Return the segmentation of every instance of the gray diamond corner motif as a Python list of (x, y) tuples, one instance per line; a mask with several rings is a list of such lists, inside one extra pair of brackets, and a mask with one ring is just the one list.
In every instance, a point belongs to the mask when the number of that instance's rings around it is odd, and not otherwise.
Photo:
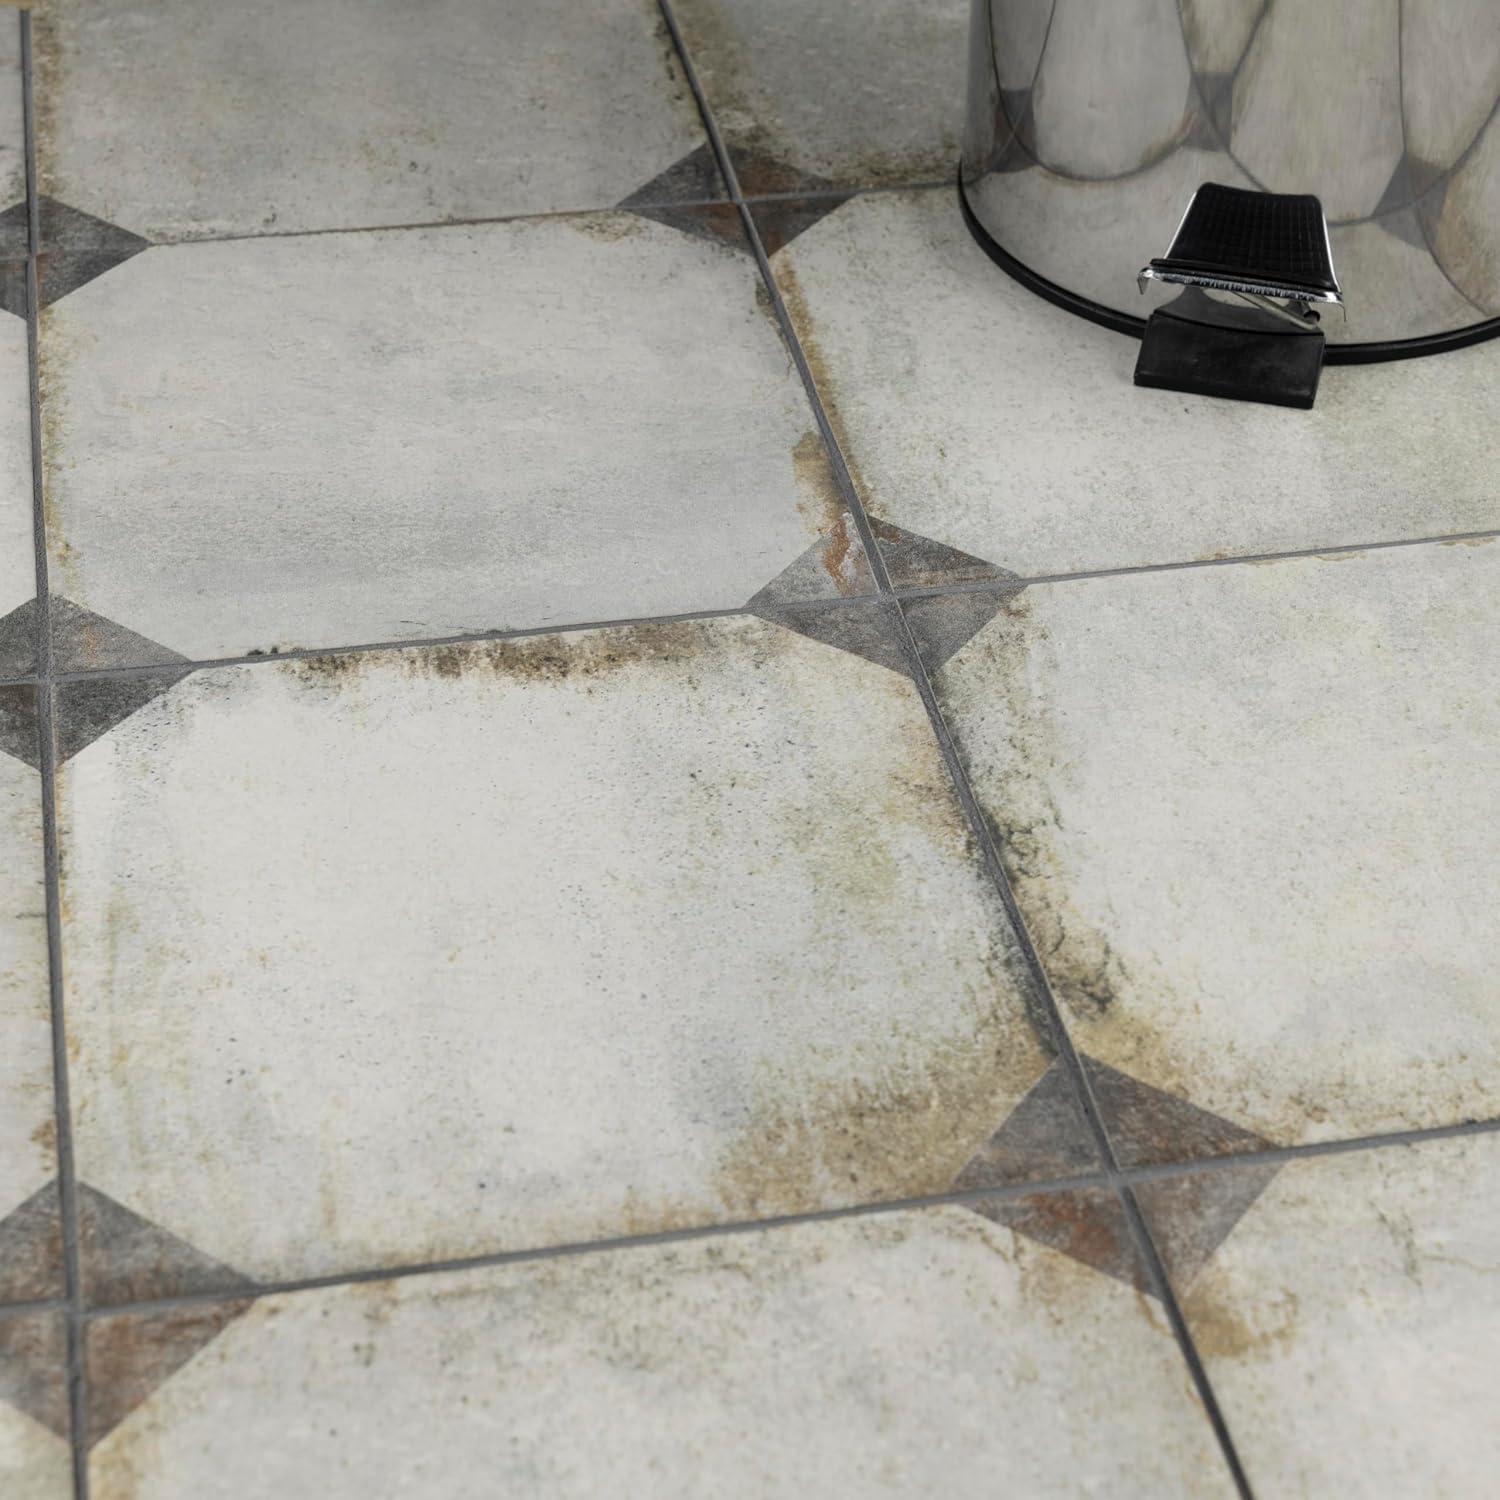
[[(54, 594), (50, 601), (54, 664), (60, 672), (78, 672), (121, 667), (152, 668), (126, 676), (81, 677), (64, 681), (57, 685), (56, 748), (60, 764), (160, 696), (193, 670), (179, 653)], [(0, 750), (36, 768), (40, 765), (36, 688), (26, 683), (0, 684)], [(38, 630), (38, 603), (35, 598), (0, 618), (0, 673), (24, 674), (33, 671)]]
[[(750, 247), (741, 227), (738, 209), (727, 200), (727, 191), (710, 148), (704, 143), (621, 201), (617, 207), (687, 233), (749, 253)], [(756, 226), (767, 254), (772, 255), (848, 200), (851, 195), (821, 177), (805, 173), (767, 153), (736, 147), (729, 153), (744, 196), (751, 199)]]
[[(1277, 1173), (1278, 1164), (1249, 1162), (1242, 1166), (1138, 1182), (1134, 1189), (1168, 1270), (1180, 1290), (1200, 1272)], [(1271, 1144), (1255, 1133), (1086, 1057), (1084, 1064), (1122, 1163), (1127, 1166), (1263, 1149)], [(1093, 1153), (1072, 1102), (1071, 1086), (1063, 1063), (1055, 1062), (954, 1180), (958, 1190), (994, 1187), (1008, 1181), (1066, 1176), (1089, 1170)], [(1128, 1224), (1114, 1195), (1093, 1190), (978, 1202), (971, 1206), (986, 1217), (1144, 1291), (1152, 1290), (1131, 1246)]]
[[(254, 1282), (86, 1184), (77, 1184), (80, 1262), (88, 1295), (95, 1304), (150, 1300), (211, 1291), (230, 1295), (219, 1300), (97, 1319), (89, 1326), (89, 1368), (106, 1368), (109, 1379), (91, 1382), (88, 1443), (99, 1441), (247, 1309), (255, 1298)], [(69, 1423), (64, 1363), (37, 1319), (0, 1318), (0, 1398), (66, 1439)], [(0, 1221), (0, 1245), (9, 1260), (50, 1266), (60, 1255), (59, 1199), (55, 1184), (50, 1184)]]
[[(148, 248), (150, 240), (45, 195), (37, 201), (41, 241), (38, 256), (38, 280), (41, 306), (46, 307)], [(28, 210), (23, 200), (0, 213), (0, 251), (4, 256), (4, 270), (0, 277), (0, 307), (22, 318), (28, 315), (23, 262), (28, 247)]]

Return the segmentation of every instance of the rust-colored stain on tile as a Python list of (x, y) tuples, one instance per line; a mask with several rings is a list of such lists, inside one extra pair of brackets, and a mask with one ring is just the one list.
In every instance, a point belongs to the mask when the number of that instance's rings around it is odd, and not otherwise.
[(859, 543), (851, 534), (852, 523), (823, 440), (817, 431), (807, 431), (793, 449), (793, 468), (799, 495), (799, 508), (814, 534), (826, 537), (828, 544), (821, 556), (821, 563), (838, 595), (847, 596), (858, 592), (868, 574)]
[(1062, 1192), (1034, 1194), (1015, 1199), (983, 1200), (971, 1205), (976, 1213), (1146, 1293), (1152, 1292), (1149, 1278), (1137, 1255), (1127, 1217), (1114, 1191), (1103, 1188), (1090, 1188)]
[(94, 1320), (89, 1326), (86, 1347), (88, 1387), (88, 1442), (97, 1443), (252, 1304), (252, 1298), (181, 1307), (155, 1313), (123, 1314)]
[(492, 679), (525, 682), (595, 681), (648, 664), (685, 662), (716, 647), (711, 622), (681, 621), (503, 640), (409, 648), (400, 651), (344, 652), (289, 660), (285, 668), (306, 685), (333, 688), (356, 682), (369, 673), (397, 667), (411, 677)]

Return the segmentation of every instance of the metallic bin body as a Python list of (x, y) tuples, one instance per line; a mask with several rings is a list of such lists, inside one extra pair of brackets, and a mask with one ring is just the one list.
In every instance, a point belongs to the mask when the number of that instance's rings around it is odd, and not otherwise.
[(1138, 296), (1135, 273), (1166, 246), (1195, 187), (1206, 181), (1279, 192), (1310, 192), (1322, 199), (1348, 314), (1324, 317), (1331, 358), (1380, 358), (1430, 352), (1500, 333), (1500, 7), (1492, 0), (974, 0), (961, 189), (972, 229), (1011, 272), (1086, 316), (1133, 330), (1166, 293)]

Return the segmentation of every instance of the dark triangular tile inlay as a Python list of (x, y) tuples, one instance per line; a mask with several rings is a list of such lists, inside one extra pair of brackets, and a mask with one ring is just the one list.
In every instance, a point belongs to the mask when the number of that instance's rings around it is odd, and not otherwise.
[(54, 1313), (0, 1315), (0, 1399), (66, 1440), (70, 1434), (66, 1332), (63, 1319)]
[(1083, 1064), (1122, 1166), (1152, 1165), (1268, 1148), (1272, 1142), (1221, 1117), (1086, 1057)]
[(648, 205), (630, 210), (638, 215), (686, 234), (750, 254), (750, 243), (745, 235), (739, 211), (732, 203), (704, 205)]
[(17, 677), (29, 675), (35, 670), (39, 616), (34, 598), (0, 617), (0, 677)]
[(170, 666), (186, 660), (180, 654), (150, 639), (57, 595), (50, 599), (54, 667), (61, 672), (87, 671), (121, 667)]
[(1239, 1167), (1139, 1182), (1133, 1189), (1174, 1287), (1183, 1291), (1208, 1261), (1279, 1171), (1278, 1163), (1248, 1163)]
[(193, 670), (187, 666), (125, 676), (73, 679), (56, 686), (55, 731), (58, 763), (63, 763), (169, 690)]
[(1065, 1065), (1055, 1060), (990, 1138), (969, 1161), (951, 1186), (958, 1191), (991, 1188), (1025, 1180), (1061, 1179), (1097, 1170), (1100, 1165), (1093, 1139), (1082, 1116)]
[(0, 1219), (0, 1302), (31, 1301), (61, 1294), (63, 1266), (60, 1209), (56, 1182), (51, 1182)]
[(84, 1183), (77, 1190), (79, 1225), (79, 1257), (88, 1300), (95, 1305), (159, 1299), (201, 1292), (250, 1290), (254, 1285), (249, 1279)]
[(871, 526), (893, 586), (899, 589), (946, 586), (951, 584), (993, 580), (1019, 580), (1018, 575), (958, 549), (908, 531), (887, 521), (872, 518)]
[(753, 203), (752, 210), (758, 232), (767, 255), (772, 256), (841, 206), (852, 195), (845, 193), (798, 199), (767, 199)]
[[(214, 1291), (254, 1293), (251, 1280), (82, 1182), (77, 1187), (80, 1265), (86, 1295), (93, 1306)], [(89, 1340), (89, 1441), (96, 1442), (252, 1304), (253, 1295), (232, 1300), (107, 1319), (93, 1325)], [(35, 1331), (17, 1327), (28, 1320), (0, 1318), (0, 1397), (67, 1436), (66, 1386), (59, 1397), (52, 1380), (66, 1365)], [(23, 1262), (51, 1266), (60, 1262), (60, 1209), (55, 1184), (51, 1184), (0, 1222), (0, 1266)]]
[(858, 604), (845, 607), (789, 606), (756, 606), (753, 600), (749, 610), (760, 618), (836, 649), (848, 652), (903, 675), (909, 675), (909, 667), (887, 606), (882, 603)]
[[(39, 199), (40, 251), (38, 255), (38, 275), (41, 306), (46, 307), (149, 247), (150, 240), (45, 196)], [(24, 201), (0, 212), (0, 246), (18, 241), (25, 256), (27, 209)], [(0, 279), (0, 306), (23, 318), (27, 313), (23, 272), (18, 283), (15, 274)]]
[(705, 143), (687, 154), (620, 202), (618, 208), (635, 211), (645, 206), (699, 202), (728, 198), (712, 149)]
[(88, 1382), (88, 1444), (98, 1443), (180, 1369), (206, 1348), (225, 1328), (254, 1304), (251, 1298), (231, 1301), (188, 1305), (151, 1313), (128, 1313), (97, 1319), (89, 1323), (86, 1354)]
[(728, 198), (710, 147), (700, 146), (619, 203), (617, 207), (691, 235), (749, 253), (738, 209), (731, 203), (705, 201)]
[(1004, 610), (1008, 602), (1020, 591), (1019, 587), (1011, 590), (997, 589), (907, 599), (903, 604), (903, 611), (925, 665), (929, 671), (937, 671)]
[(0, 685), (0, 752), (10, 755), (35, 769), (40, 769), (40, 752), (37, 689), (29, 684)]
[(812, 600), (845, 597), (874, 591), (874, 578), (848, 514), (843, 514), (828, 533), (811, 545), (748, 602), (747, 608), (754, 612)]
[(1128, 1220), (1116, 1194), (1109, 1189), (1091, 1188), (998, 1200), (982, 1200), (970, 1205), (980, 1215), (1121, 1281), (1144, 1293), (1152, 1292), (1149, 1278), (1135, 1250)]

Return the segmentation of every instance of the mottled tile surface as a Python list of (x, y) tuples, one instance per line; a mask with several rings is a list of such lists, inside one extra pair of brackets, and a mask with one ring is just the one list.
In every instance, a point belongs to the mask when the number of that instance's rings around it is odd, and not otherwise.
[(25, 719), (18, 722), (18, 699), (32, 699), (32, 688), (0, 688), (0, 1302), (47, 1297), (60, 1290), (60, 1249), (50, 1215), (55, 1206), (50, 1183), (56, 1172), (54, 1145), (55, 1129), (43, 870), (40, 782), (34, 767), (16, 754)]
[(626, 213), (499, 225), (154, 247), (47, 309), (42, 350), (52, 586), (72, 602), (189, 658), (740, 606), (821, 541), (838, 543), (796, 590), (817, 596), (869, 587), (811, 412), (744, 250)]
[(0, 1491), (10, 1500), (70, 1500), (74, 1492), (69, 1436), (66, 1334), (62, 1317), (53, 1313), (8, 1313), (0, 1308)]
[(1500, 1433), (1488, 1418), (1488, 1397), (1500, 1322), (1495, 1286), (1500, 1270), (1500, 1140), (1490, 1135), (1287, 1164), (1182, 1299), (1184, 1309), (1258, 1495), (1481, 1496), (1490, 1493), (1500, 1457)]
[(794, 189), (801, 178), (848, 186), (942, 180), (955, 171), (962, 128), (968, 5), (956, 0), (673, 0), (673, 9), (747, 194)]
[[(1414, 548), (1027, 588), (937, 674), (938, 692), (1074, 1036), (1087, 1055), (1275, 1143), (1451, 1123), (1500, 1113), (1500, 1035), (1489, 928), (1500, 885), (1492, 747), (1500, 730), (1500, 701), (1490, 687), (1488, 662), (1499, 627), (1500, 547), (1492, 543)], [(1239, 1150), (1254, 1142), (1168, 1129), (1147, 1134), (1144, 1160)]]
[(1436, 359), (1326, 369), (1315, 411), (1290, 418), (1278, 408), (1139, 390), (1131, 384), (1138, 343), (1052, 306), (1008, 277), (977, 247), (956, 212), (951, 190), (855, 197), (801, 235), (773, 262), (864, 495), (878, 517), (1013, 571), (1032, 575), (1488, 529), (1500, 524), (1494, 472), (1500, 461), (1500, 430), (1490, 417), (1500, 395), (1500, 345), (1483, 345)]
[(702, 126), (654, 5), (645, 0), (594, 0), (546, 8), (520, 0), (321, 0), (315, 5), (274, 4), (202, 6), (190, 0), (58, 0), (37, 13), (39, 156), (42, 191), (153, 240), (490, 217), (611, 206), (703, 143)]
[(944, 1190), (1045, 1069), (1002, 910), (974, 852), (913, 684), (871, 656), (877, 621), (851, 646), (754, 620), (738, 619), (197, 671), (72, 757), (60, 777), (77, 1169), (89, 1186), (228, 1268), (256, 1278), (295, 1275), (569, 1241)]
[[(546, 1496), (641, 1495), (700, 1496), (1099, 1494), (1227, 1495), (1233, 1493), (1162, 1316), (1122, 1285), (960, 1209), (946, 1208), (811, 1226), (267, 1299), (248, 1311), (93, 1449), (93, 1493), (102, 1500), (138, 1500), (216, 1490), (233, 1473), (237, 1498), (314, 1492), (334, 1500), (390, 1491), (418, 1500), (472, 1490)], [(92, 1337), (148, 1339), (150, 1316), (96, 1322)]]

